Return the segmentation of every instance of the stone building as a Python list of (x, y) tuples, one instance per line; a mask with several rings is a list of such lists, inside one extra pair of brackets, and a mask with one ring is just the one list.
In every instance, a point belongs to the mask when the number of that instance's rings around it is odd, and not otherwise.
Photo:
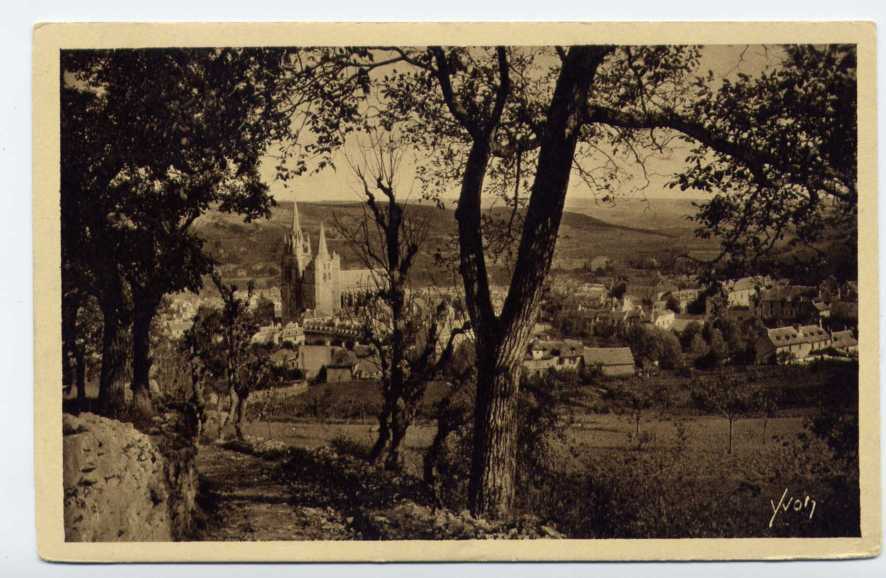
[(293, 206), (291, 230), (284, 236), (284, 248), (281, 263), (281, 313), (284, 322), (295, 321), (308, 311), (318, 316), (331, 316), (340, 311), (343, 299), (377, 289), (382, 276), (379, 272), (369, 269), (342, 269), (341, 256), (328, 248), (324, 226), (321, 222), (317, 254), (313, 255), (310, 237), (302, 231), (297, 202)]

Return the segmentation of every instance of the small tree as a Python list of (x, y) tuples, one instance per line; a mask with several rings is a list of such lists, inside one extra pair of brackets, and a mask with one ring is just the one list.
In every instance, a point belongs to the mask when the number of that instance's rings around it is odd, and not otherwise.
[(616, 404), (616, 411), (626, 413), (631, 417), (634, 424), (634, 437), (639, 443), (641, 430), (640, 426), (643, 415), (649, 410), (655, 408), (664, 409), (669, 403), (668, 393), (665, 387), (656, 387), (644, 382), (632, 382), (619, 386), (614, 392)]
[(697, 334), (692, 337), (688, 353), (694, 364), (698, 365), (699, 360), (707, 356), (709, 349), (707, 343), (701, 335), (702, 334)]
[(728, 453), (733, 454), (734, 423), (740, 418), (748, 415), (757, 409), (760, 396), (758, 388), (746, 382), (737, 375), (723, 372), (714, 379), (699, 380), (692, 384), (692, 399), (698, 407), (706, 411), (712, 411), (726, 418), (729, 426), (728, 439)]
[(457, 311), (448, 301), (426, 292), (420, 296), (410, 285), (410, 273), (428, 232), (427, 223), (411, 216), (408, 205), (398, 194), (398, 172), (406, 149), (398, 143), (393, 133), (369, 132), (370, 141), (359, 161), (348, 161), (362, 189), (365, 213), (356, 223), (336, 220), (336, 228), (356, 252), (366, 267), (374, 270), (375, 291), (357, 310), (362, 322), (364, 340), (372, 344), (379, 358), (383, 402), (379, 417), (379, 435), (368, 457), (374, 463), (384, 458), (386, 469), (399, 469), (401, 465), (399, 449), (408, 429), (414, 420), (428, 384), (441, 370), (451, 357), (456, 338), (468, 329), (467, 322), (455, 327)]
[(702, 332), (702, 325), (695, 321), (688, 323), (681, 333), (680, 338), (681, 344), (684, 350), (688, 352), (691, 351), (691, 347), (694, 337)]
[(660, 364), (663, 369), (678, 369), (684, 366), (683, 356), (679, 340), (675, 334), (669, 331), (659, 330), (657, 331), (660, 341)]
[(257, 323), (262, 326), (273, 324), (276, 316), (274, 303), (267, 297), (263, 296), (259, 298), (254, 311), (254, 315)]
[(660, 337), (653, 328), (645, 326), (641, 324), (630, 326), (625, 333), (625, 338), (629, 345), (635, 358), (638, 363), (658, 363), (660, 358), (662, 349), (662, 343)]
[(702, 357), (697, 359), (697, 364), (702, 367), (711, 368), (721, 367), (728, 360), (728, 348), (726, 343), (720, 330), (710, 324), (706, 324), (702, 334), (705, 338), (707, 345), (707, 353)]
[(253, 284), (249, 284), (245, 300), (239, 297), (234, 286), (225, 285), (215, 271), (211, 277), (224, 302), (221, 309), (204, 309), (199, 312), (191, 328), (186, 333), (183, 346), (191, 355), (195, 399), (202, 399), (202, 380), (210, 379), (224, 383), (231, 401), (229, 413), (225, 420), (233, 423), (237, 437), (241, 439), (245, 436), (242, 427), (245, 420), (249, 396), (252, 391), (269, 386), (276, 377), (265, 351), (250, 344), (250, 340), (259, 326), (248, 306), (254, 290)]

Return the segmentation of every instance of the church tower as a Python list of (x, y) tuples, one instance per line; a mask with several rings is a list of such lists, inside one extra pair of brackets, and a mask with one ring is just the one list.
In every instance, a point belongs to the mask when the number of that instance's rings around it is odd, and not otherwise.
[(281, 294), (282, 316), (284, 322), (294, 321), (306, 308), (306, 298), (304, 288), (304, 273), (311, 261), (311, 252), (310, 239), (303, 232), (301, 228), (297, 200), (294, 200), (291, 226), (289, 232), (284, 236), (283, 253), (281, 263)]
[(318, 251), (316, 256), (305, 271), (304, 280), (305, 304), (307, 308), (312, 309), (319, 315), (333, 315), (341, 309), (341, 260), (339, 255), (328, 250), (324, 225), (321, 221)]

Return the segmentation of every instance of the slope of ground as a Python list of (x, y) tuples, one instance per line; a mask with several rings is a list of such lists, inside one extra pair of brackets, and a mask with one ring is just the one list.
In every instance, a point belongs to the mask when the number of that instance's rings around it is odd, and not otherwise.
[[(282, 202), (272, 210), (271, 218), (244, 224), (240, 217), (211, 211), (199, 219), (195, 225), (198, 234), (205, 239), (207, 250), (222, 264), (236, 264), (247, 276), (266, 277), (273, 282), (281, 254), (284, 234), (289, 230), (292, 216), (292, 202)], [(568, 211), (564, 214), (556, 254), (556, 258), (589, 259), (599, 254), (615, 258), (655, 251), (672, 244), (677, 235), (683, 235), (686, 231), (665, 231), (648, 228), (641, 214), (629, 224), (607, 222), (591, 214)], [(413, 271), (419, 283), (451, 284), (454, 279), (442, 277), (438, 256), (453, 262), (457, 255), (457, 246), (454, 239), (456, 224), (453, 211), (428, 205), (413, 204), (408, 207), (412, 217), (422, 222), (427, 236)], [(344, 269), (366, 266), (338, 229), (335, 222), (351, 227), (365, 218), (363, 206), (358, 203), (298, 203), (303, 231), (310, 237), (314, 252), (317, 246), (321, 221), (325, 225), (329, 248), (341, 254)], [(488, 213), (494, 218), (505, 221), (509, 215), (508, 209), (498, 208)]]
[(289, 482), (279, 461), (267, 460), (248, 453), (215, 445), (201, 446), (198, 456), (198, 466), (201, 476), (202, 505), (209, 518), (197, 539), (212, 541), (316, 540), (353, 539), (353, 533), (347, 530), (341, 513), (332, 508), (315, 508), (304, 503), (303, 494), (315, 491), (306, 487), (294, 487)]
[(363, 459), (325, 447), (309, 450), (251, 437), (249, 441), (203, 446), (200, 451), (199, 466), (201, 470), (202, 504), (207, 515), (205, 525), (194, 538), (208, 541), (441, 539), (562, 538), (561, 534), (532, 516), (521, 516), (495, 523), (473, 517), (466, 511), (456, 513), (440, 507), (426, 486), (412, 476), (383, 471), (369, 466)]

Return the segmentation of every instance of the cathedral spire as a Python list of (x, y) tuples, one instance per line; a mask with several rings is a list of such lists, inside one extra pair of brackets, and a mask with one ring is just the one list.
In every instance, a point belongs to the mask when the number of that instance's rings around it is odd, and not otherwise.
[(294, 198), (293, 202), (293, 206), (292, 221), (291, 230), (294, 236), (300, 236), (301, 231), (300, 222), (300, 218), (298, 210), (298, 204), (297, 199)]
[(328, 258), (328, 252), (325, 233), (324, 223), (321, 220), (320, 231), (320, 236), (318, 250), (318, 257)]

